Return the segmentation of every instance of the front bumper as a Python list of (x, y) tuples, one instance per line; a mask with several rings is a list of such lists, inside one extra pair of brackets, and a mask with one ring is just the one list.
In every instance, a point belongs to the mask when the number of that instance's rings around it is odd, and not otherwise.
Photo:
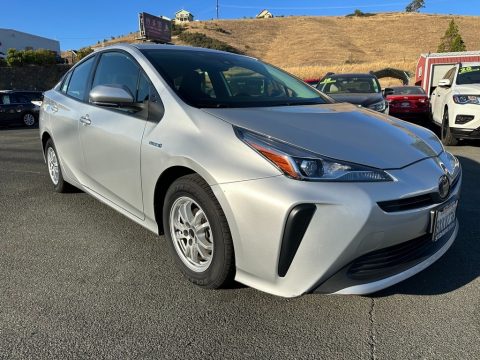
[(476, 129), (451, 128), (451, 131), (454, 137), (464, 139), (480, 139), (480, 127)]
[(472, 104), (468, 104), (464, 105), (454, 105), (452, 113), (450, 116), (450, 126), (452, 134), (453, 135), (458, 138), (480, 139), (480, 105)]
[[(437, 192), (439, 179), (444, 173), (433, 159), (427, 159), (400, 170), (388, 171), (397, 181), (381, 183), (334, 183), (304, 182), (289, 179), (283, 176), (249, 181), (214, 185), (212, 188), (227, 217), (234, 242), (237, 269), (236, 280), (247, 285), (272, 294), (287, 297), (298, 296), (316, 289), (359, 257), (377, 250), (395, 246), (428, 234), (430, 225), (430, 212), (439, 204), (424, 204), (419, 208), (390, 212), (383, 210), (377, 203)], [(429, 265), (444, 253), (455, 239), (457, 228), (443, 246), (418, 263), (413, 263), (381, 278), (361, 283), (347, 283), (342, 287), (331, 288), (325, 292), (346, 293), (367, 293), (385, 288), (413, 275)], [(315, 211), (307, 225), (293, 257), (286, 271), (280, 272), (282, 247), (287, 221), (292, 210), (302, 204), (314, 205)], [(452, 190), (447, 201), (459, 196), (462, 181), (458, 181)]]

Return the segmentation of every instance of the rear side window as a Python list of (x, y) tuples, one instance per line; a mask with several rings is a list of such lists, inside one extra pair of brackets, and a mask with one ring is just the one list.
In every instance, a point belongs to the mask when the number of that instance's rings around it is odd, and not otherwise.
[(67, 91), (67, 95), (68, 95), (80, 100), (84, 100), (87, 86), (87, 82), (94, 62), (94, 57), (92, 57), (87, 60), (75, 68), (71, 76), (68, 86)]
[(125, 86), (130, 92), (133, 97), (137, 97), (137, 84), (140, 72), (140, 68), (138, 66), (128, 55), (118, 52), (103, 53), (98, 64), (93, 83), (92, 88), (98, 85), (116, 85)]

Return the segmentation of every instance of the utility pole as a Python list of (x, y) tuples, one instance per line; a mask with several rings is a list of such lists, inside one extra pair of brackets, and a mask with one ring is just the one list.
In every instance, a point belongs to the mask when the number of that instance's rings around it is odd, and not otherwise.
[(219, 18), (219, 0), (217, 0), (216, 3), (216, 17), (218, 21)]

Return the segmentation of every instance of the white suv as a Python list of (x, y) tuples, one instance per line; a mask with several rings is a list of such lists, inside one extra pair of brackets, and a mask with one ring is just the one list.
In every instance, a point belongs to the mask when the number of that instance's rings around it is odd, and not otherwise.
[(474, 139), (480, 139), (480, 63), (473, 64), (458, 64), (447, 72), (434, 91), (431, 96), (432, 118), (435, 123), (441, 126), (441, 139), (444, 145), (457, 145), (459, 139), (469, 138)]

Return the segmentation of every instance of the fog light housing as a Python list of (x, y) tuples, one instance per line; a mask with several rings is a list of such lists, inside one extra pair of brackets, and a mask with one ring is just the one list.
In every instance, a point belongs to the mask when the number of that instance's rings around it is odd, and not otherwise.
[(470, 115), (457, 115), (456, 120), (455, 118), (455, 123), (458, 124), (465, 124), (473, 120), (474, 120), (474, 116)]

